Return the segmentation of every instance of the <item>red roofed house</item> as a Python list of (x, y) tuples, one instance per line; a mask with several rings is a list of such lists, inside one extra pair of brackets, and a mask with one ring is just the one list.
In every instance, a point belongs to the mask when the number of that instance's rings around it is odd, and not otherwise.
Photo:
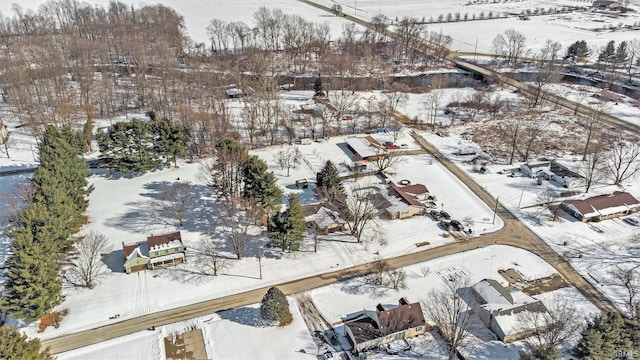
[(425, 185), (420, 184), (416, 184), (404, 186), (399, 186), (393, 183), (386, 189), (388, 190), (386, 198), (391, 203), (390, 207), (386, 209), (391, 219), (402, 219), (411, 217), (417, 215), (421, 215), (425, 213), (426, 209), (422, 202), (429, 199), (429, 192)]
[(156, 236), (147, 237), (147, 245), (149, 250), (150, 264), (150, 269), (153, 269), (168, 266), (174, 266), (183, 262), (186, 261), (185, 254), (186, 249), (183, 245), (180, 232), (175, 232)]
[(561, 202), (561, 207), (577, 219), (584, 222), (605, 220), (625, 215), (640, 210), (640, 202), (629, 193), (616, 191), (611, 194), (601, 195), (588, 198), (581, 200), (569, 200)]
[(126, 245), (123, 241), (124, 267), (125, 272), (129, 274), (135, 272), (147, 269), (153, 269), (176, 265), (186, 261), (185, 252), (187, 248), (183, 245), (180, 232), (175, 232), (156, 236), (152, 236), (146, 237), (148, 241), (130, 245)]
[(424, 318), (422, 310), (419, 302), (413, 303), (409, 303), (405, 298), (401, 298), (398, 306), (389, 309), (380, 304), (376, 308), (376, 312), (364, 310), (360, 312), (353, 318), (344, 322), (345, 328), (345, 334), (353, 346), (356, 353), (371, 349), (377, 348), (382, 345), (395, 341), (414, 337), (423, 334), (430, 329)]

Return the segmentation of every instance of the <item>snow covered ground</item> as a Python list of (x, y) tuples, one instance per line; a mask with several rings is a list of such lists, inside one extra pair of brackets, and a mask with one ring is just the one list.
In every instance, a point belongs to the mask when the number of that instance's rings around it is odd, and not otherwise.
[[(478, 183), (482, 185), (506, 207), (520, 218), (528, 226), (539, 235), (560, 254), (570, 261), (581, 274), (615, 302), (620, 309), (624, 309), (625, 289), (617, 284), (610, 273), (618, 265), (636, 264), (640, 262), (640, 249), (637, 244), (637, 240), (640, 236), (640, 228), (629, 225), (621, 219), (614, 219), (593, 223), (583, 223), (568, 215), (560, 217), (559, 221), (551, 221), (550, 213), (537, 205), (537, 195), (549, 186), (558, 191), (567, 190), (545, 181), (544, 185), (537, 185), (535, 179), (517, 176), (513, 177), (497, 173), (503, 169), (517, 169), (520, 164), (509, 165), (503, 164), (489, 165), (491, 174), (482, 174), (475, 172), (471, 166), (463, 163), (455, 156), (454, 152), (463, 140), (453, 134), (445, 139), (429, 133), (422, 133), (424, 137), (438, 147), (444, 154), (452, 159)], [(590, 191), (589, 196), (610, 193), (614, 191), (626, 191), (640, 199), (640, 183), (636, 177), (618, 186), (602, 183), (596, 184)], [(564, 164), (576, 166), (572, 159), (565, 159)]]
[[(461, 51), (489, 53), (491, 49), (491, 42), (496, 35), (512, 28), (524, 34), (528, 38), (527, 45), (532, 49), (539, 49), (548, 38), (560, 42), (565, 48), (577, 40), (585, 40), (591, 48), (598, 49), (611, 40), (619, 41), (630, 40), (640, 37), (639, 30), (621, 30), (611, 31), (611, 27), (617, 27), (621, 24), (630, 25), (640, 22), (640, 13), (632, 13), (619, 15), (584, 12), (536, 16), (531, 16), (529, 21), (519, 20), (516, 15), (528, 9), (533, 10), (537, 8), (561, 8), (565, 6), (588, 6), (590, 3), (567, 0), (553, 1), (549, 0), (526, 0), (494, 3), (457, 0), (404, 0), (400, 6), (397, 2), (386, 0), (315, 0), (319, 3), (328, 6), (340, 3), (345, 13), (370, 20), (374, 16), (381, 14), (392, 20), (400, 19), (405, 16), (428, 20), (432, 18), (437, 19), (439, 15), (456, 14), (480, 17), (481, 12), (487, 17), (490, 11), (496, 14), (512, 14), (507, 18), (497, 19), (427, 24), (428, 30), (449, 35), (454, 39), (451, 49)], [(136, 6), (157, 3), (172, 7), (180, 14), (184, 16), (187, 32), (195, 41), (209, 43), (206, 28), (209, 22), (214, 19), (220, 19), (228, 22), (241, 21), (250, 26), (254, 25), (253, 14), (262, 6), (281, 9), (288, 14), (298, 14), (310, 21), (328, 24), (331, 30), (331, 40), (340, 36), (345, 20), (294, 0), (277, 0), (266, 2), (259, 0), (217, 0), (213, 2), (206, 2), (195, 0), (164, 0), (148, 1), (126, 0), (125, 3)], [(25, 0), (18, 2), (22, 8), (36, 10), (45, 0)], [(0, 14), (4, 16), (12, 15), (12, 1), (0, 2)], [(629, 1), (631, 7), (637, 10), (640, 6), (640, 0)], [(84, 0), (91, 4), (106, 4), (101, 0)]]
[[(116, 357), (158, 359), (163, 359), (162, 338), (194, 325), (202, 329), (208, 358), (257, 358), (304, 359), (317, 352), (317, 348), (300, 314), (294, 297), (288, 297), (294, 321), (290, 325), (281, 328), (265, 327), (260, 320), (259, 305), (252, 305), (207, 316), (185, 323), (158, 327), (155, 332), (147, 331), (57, 355), (59, 360), (94, 359), (108, 359)], [(524, 278), (531, 279), (552, 274), (554, 269), (532, 253), (505, 246), (492, 246), (450, 256), (405, 268), (407, 275), (407, 289), (399, 291), (367, 284), (361, 277), (311, 291), (310, 295), (322, 315), (339, 330), (342, 318), (346, 315), (365, 309), (374, 309), (377, 304), (397, 304), (400, 297), (405, 296), (411, 301), (424, 301), (429, 290), (444, 285), (443, 276), (451, 273), (466, 274), (471, 284), (486, 278), (491, 278), (508, 285), (497, 270), (512, 268), (521, 273)], [(518, 342), (506, 345), (496, 339), (476, 320), (470, 346), (463, 354), (469, 359), (512, 359), (517, 357), (518, 350), (522, 348), (522, 343)], [(441, 359), (446, 357), (446, 350), (432, 335), (428, 334), (411, 340), (412, 350), (399, 358)], [(570, 299), (585, 317), (598, 311), (574, 289), (565, 288), (539, 295), (548, 304), (558, 297)], [(374, 358), (385, 359), (398, 358), (378, 353)], [(125, 351), (135, 343), (135, 347), (129, 354)], [(429, 268), (429, 274), (424, 276), (424, 266)]]

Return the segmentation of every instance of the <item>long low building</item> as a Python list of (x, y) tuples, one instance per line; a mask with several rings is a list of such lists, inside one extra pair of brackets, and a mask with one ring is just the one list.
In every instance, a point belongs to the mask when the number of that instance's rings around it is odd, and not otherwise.
[(601, 195), (590, 197), (585, 199), (569, 200), (561, 202), (561, 207), (571, 215), (583, 222), (597, 221), (620, 217), (640, 210), (640, 202), (633, 196), (630, 193), (617, 191), (610, 194)]

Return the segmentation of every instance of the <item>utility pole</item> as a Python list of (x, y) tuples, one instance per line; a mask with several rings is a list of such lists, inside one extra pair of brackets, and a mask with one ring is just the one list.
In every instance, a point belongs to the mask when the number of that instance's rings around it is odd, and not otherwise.
[(478, 38), (476, 38), (474, 53), (474, 62), (477, 61), (477, 50)]
[(521, 203), (525, 189), (523, 188), (519, 201), (518, 206), (519, 209), (521, 205)]
[(262, 254), (262, 250), (259, 254), (258, 260), (259, 262), (259, 277), (262, 281), (263, 278), (262, 273), (262, 266), (261, 262)]
[(495, 220), (498, 207), (499, 201), (499, 195), (496, 200), (495, 208), (494, 209), (494, 213), (493, 217), (492, 224), (495, 224)]

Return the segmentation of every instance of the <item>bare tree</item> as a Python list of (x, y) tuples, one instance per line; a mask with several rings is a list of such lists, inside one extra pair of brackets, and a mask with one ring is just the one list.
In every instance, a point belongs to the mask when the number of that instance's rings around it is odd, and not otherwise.
[(102, 260), (103, 256), (111, 252), (112, 248), (108, 241), (107, 237), (96, 232), (91, 231), (80, 239), (75, 245), (75, 251), (71, 259), (71, 267), (69, 271), (72, 277), (82, 282), (82, 284), (88, 288), (93, 288), (97, 279), (109, 273), (109, 269)]
[(388, 272), (387, 276), (389, 280), (389, 285), (392, 289), (397, 291), (403, 289), (407, 289), (406, 276), (406, 272), (402, 269), (394, 269)]
[(586, 158), (578, 169), (579, 174), (585, 178), (585, 192), (588, 193), (594, 183), (604, 180), (607, 176), (607, 170), (605, 160), (605, 155), (602, 146), (597, 145), (590, 154), (587, 154)]
[(521, 33), (513, 29), (508, 29), (503, 34), (499, 34), (492, 40), (492, 48), (495, 53), (506, 58), (507, 62), (513, 65), (517, 64), (519, 59), (527, 53), (526, 44), (526, 37)]
[(155, 213), (162, 219), (167, 218), (178, 222), (179, 226), (183, 226), (194, 196), (192, 192), (192, 184), (188, 181), (187, 181), (164, 185), (160, 190), (159, 197), (155, 204), (154, 203)]
[(555, 64), (555, 61), (561, 48), (560, 43), (549, 40), (548, 39), (538, 54), (539, 63), (537, 64), (537, 68), (533, 75), (532, 80), (534, 87), (533, 99), (530, 106), (535, 109), (541, 102), (541, 96), (549, 84), (557, 82), (562, 78), (562, 74), (557, 70), (559, 70)]
[(256, 227), (255, 222), (260, 211), (255, 203), (248, 200), (243, 202), (243, 207), (238, 204), (241, 200), (237, 199), (233, 204), (231, 209), (227, 209), (227, 216), (221, 217), (222, 223), (221, 227), (236, 256), (239, 260), (243, 258), (245, 248), (252, 238), (251, 234), (252, 229)]
[(525, 115), (528, 119), (524, 123), (521, 133), (521, 137), (523, 142), (524, 148), (521, 152), (523, 159), (525, 162), (529, 161), (529, 157), (533, 147), (537, 143), (539, 138), (549, 126), (549, 119), (547, 114), (535, 112), (533, 113), (528, 113)]
[(390, 266), (385, 260), (379, 259), (373, 263), (372, 270), (370, 277), (371, 281), (374, 285), (384, 285), (385, 281), (386, 274), (390, 271)]
[(637, 318), (640, 310), (640, 304), (636, 299), (639, 292), (640, 294), (640, 273), (638, 270), (638, 265), (618, 265), (610, 272), (617, 284), (623, 286), (627, 292), (627, 299), (626, 304), (628, 313), (631, 318)]
[(422, 104), (427, 114), (427, 122), (432, 125), (435, 125), (436, 119), (438, 112), (443, 100), (444, 96), (444, 91), (441, 89), (433, 88), (426, 96)]
[(509, 164), (513, 163), (517, 148), (519, 137), (521, 133), (524, 121), (522, 117), (518, 114), (514, 114), (515, 116), (509, 118), (502, 122), (501, 121), (500, 127), (502, 138), (506, 141), (508, 141), (511, 149), (509, 159)]
[(374, 220), (378, 212), (376, 208), (370, 200), (373, 194), (373, 190), (364, 190), (360, 191), (354, 191), (345, 199), (345, 208), (347, 224), (352, 235), (360, 242), (363, 231), (366, 229), (370, 222)]
[(524, 339), (524, 340), (533, 354), (546, 353), (553, 351), (560, 345), (579, 335), (585, 323), (584, 318), (572, 303), (566, 299), (556, 298), (546, 304), (547, 312), (531, 311), (524, 311), (517, 314), (517, 320), (514, 327), (516, 331), (532, 335)]
[[(552, 204), (558, 200), (560, 196), (559, 192), (554, 188), (550, 186), (546, 186), (544, 190), (543, 190), (537, 194), (536, 200), (539, 204), (544, 205), (547, 209), (551, 210), (552, 208)], [(557, 205), (553, 211), (552, 210), (553, 215), (553, 221), (557, 220), (557, 211), (560, 209)]]
[(434, 323), (448, 348), (448, 358), (451, 360), (456, 359), (457, 353), (467, 345), (472, 323), (472, 312), (466, 301), (459, 293), (459, 289), (469, 287), (468, 279), (457, 279), (446, 283), (443, 288), (435, 289), (428, 293), (427, 298), (423, 303), (423, 308), (428, 319)]
[(610, 140), (608, 144), (609, 153), (606, 160), (608, 169), (614, 178), (614, 184), (618, 185), (627, 180), (634, 178), (640, 169), (640, 145), (637, 139), (628, 142), (620, 136)]
[(585, 122), (585, 127), (587, 128), (587, 132), (585, 141), (585, 145), (582, 154), (583, 156), (582, 161), (586, 160), (586, 156), (590, 149), (592, 140), (599, 134), (601, 122), (601, 114), (608, 108), (608, 104), (604, 101), (600, 100), (590, 107), (589, 112), (586, 117)]
[(375, 148), (376, 155), (374, 159), (371, 161), (379, 172), (383, 172), (384, 171), (398, 162), (400, 158), (397, 154), (383, 148)]
[(274, 161), (279, 165), (280, 165), (282, 170), (287, 169), (287, 177), (290, 176), (290, 169), (293, 168), (295, 169), (300, 163), (302, 159), (302, 154), (298, 148), (299, 147), (289, 147), (285, 150), (281, 150), (274, 155)]
[(201, 258), (200, 265), (213, 276), (217, 276), (220, 272), (225, 270), (228, 266), (227, 258), (222, 255), (220, 244), (208, 237), (203, 235), (199, 239), (196, 250)]

